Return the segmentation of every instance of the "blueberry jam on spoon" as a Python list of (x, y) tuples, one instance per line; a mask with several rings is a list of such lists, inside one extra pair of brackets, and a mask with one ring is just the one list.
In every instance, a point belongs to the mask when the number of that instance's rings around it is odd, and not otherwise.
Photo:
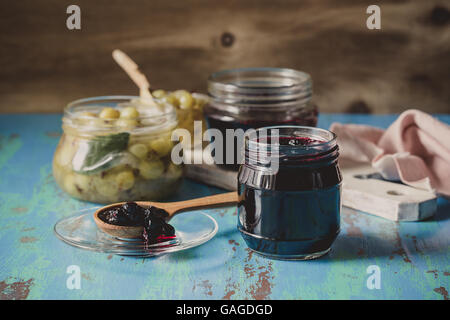
[(101, 220), (109, 224), (121, 226), (144, 226), (142, 237), (147, 244), (152, 244), (171, 240), (175, 238), (175, 231), (174, 227), (167, 223), (166, 218), (170, 215), (163, 209), (152, 206), (145, 208), (140, 206), (134, 202), (128, 202), (120, 206), (112, 208), (99, 213), (98, 216)]
[(152, 206), (144, 210), (144, 228), (143, 235), (144, 241), (148, 244), (152, 243), (156, 243), (170, 240), (175, 238), (175, 230), (173, 226), (167, 223), (166, 223), (165, 219), (168, 217), (168, 213), (163, 209)]

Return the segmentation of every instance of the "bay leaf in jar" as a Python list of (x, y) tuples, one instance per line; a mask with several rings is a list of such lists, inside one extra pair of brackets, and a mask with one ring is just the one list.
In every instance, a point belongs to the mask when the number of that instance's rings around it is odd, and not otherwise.
[(93, 174), (99, 171), (105, 170), (114, 165), (116, 161), (120, 158), (119, 155), (122, 151), (126, 150), (128, 145), (130, 134), (124, 131), (123, 133), (113, 134), (105, 136), (97, 136), (80, 145), (76, 152), (72, 162), (73, 170), (78, 173), (85, 174)]

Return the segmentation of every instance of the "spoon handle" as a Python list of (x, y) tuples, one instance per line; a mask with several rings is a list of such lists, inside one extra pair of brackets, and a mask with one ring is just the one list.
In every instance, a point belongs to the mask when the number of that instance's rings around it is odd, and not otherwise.
[(180, 211), (188, 209), (197, 209), (207, 207), (212, 207), (227, 204), (232, 204), (238, 202), (238, 197), (237, 192), (230, 192), (228, 193), (224, 193), (190, 200), (174, 202), (164, 204), (164, 208), (169, 214), (171, 216)]

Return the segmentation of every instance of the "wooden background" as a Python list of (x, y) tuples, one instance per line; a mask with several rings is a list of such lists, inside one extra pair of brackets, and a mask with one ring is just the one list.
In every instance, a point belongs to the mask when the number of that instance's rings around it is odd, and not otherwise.
[[(315, 85), (314, 99), (322, 111), (375, 113), (398, 112), (413, 107), (429, 112), (450, 113), (450, 51), (450, 2), (441, 0), (418, 1), (297, 0), (224, 1), (190, 0), (143, 0), (135, 1), (79, 0), (1, 1), (0, 9), (0, 112), (61, 112), (67, 102), (81, 97), (112, 94), (137, 94), (137, 89), (111, 58), (113, 48), (121, 48), (137, 61), (148, 76), (154, 88), (176, 89), (181, 88), (204, 92), (207, 77), (211, 72), (226, 68), (268, 66), (300, 69), (311, 74)], [(71, 4), (79, 4), (82, 14), (82, 31), (69, 31), (66, 27), (66, 7)], [(366, 28), (366, 7), (371, 4), (380, 4), (382, 30), (370, 30)]]

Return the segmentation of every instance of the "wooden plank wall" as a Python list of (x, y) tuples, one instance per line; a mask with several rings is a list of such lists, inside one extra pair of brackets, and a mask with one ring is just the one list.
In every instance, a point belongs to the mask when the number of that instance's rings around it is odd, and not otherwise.
[[(204, 92), (207, 76), (214, 71), (227, 68), (264, 66), (296, 68), (308, 72), (313, 76), (315, 87), (315, 100), (322, 111), (376, 113), (399, 112), (407, 108), (414, 107), (430, 112), (450, 113), (450, 51), (450, 3), (444, 0), (414, 1), (403, 0), (379, 1), (335, 0), (232, 0), (140, 0), (128, 1), (106, 0), (60, 0), (22, 1), (3, 0), (0, 5), (0, 112), (60, 112), (67, 102), (81, 97), (112, 94), (136, 94), (137, 90), (111, 58), (113, 48), (121, 48), (136, 60), (148, 76), (154, 88), (174, 89), (179, 88)], [(71, 4), (79, 4), (82, 14), (82, 31), (70, 31), (65, 27), (66, 7)], [(381, 9), (382, 30), (368, 30), (366, 26), (366, 7), (371, 4), (379, 4)]]

